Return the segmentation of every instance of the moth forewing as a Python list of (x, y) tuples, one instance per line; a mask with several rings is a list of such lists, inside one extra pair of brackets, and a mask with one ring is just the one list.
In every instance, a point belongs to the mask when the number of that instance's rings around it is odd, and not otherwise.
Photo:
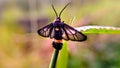
[(53, 23), (49, 24), (46, 26), (42, 28), (37, 31), (38, 34), (44, 37), (49, 37), (51, 33), (51, 32), (53, 29)]
[(64, 31), (62, 36), (64, 40), (68, 40), (77, 41), (85, 41), (87, 38), (87, 36), (86, 36), (80, 32), (70, 26), (66, 24), (65, 25), (64, 23), (63, 28)]

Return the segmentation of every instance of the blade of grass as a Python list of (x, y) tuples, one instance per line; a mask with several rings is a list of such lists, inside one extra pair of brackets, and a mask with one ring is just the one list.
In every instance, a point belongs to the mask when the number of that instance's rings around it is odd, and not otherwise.
[(63, 45), (62, 50), (60, 52), (59, 58), (57, 63), (56, 68), (67, 68), (68, 59), (68, 55), (67, 42), (64, 42)]
[(120, 28), (118, 27), (104, 26), (84, 26), (76, 28), (78, 31), (81, 31), (86, 34), (120, 34)]

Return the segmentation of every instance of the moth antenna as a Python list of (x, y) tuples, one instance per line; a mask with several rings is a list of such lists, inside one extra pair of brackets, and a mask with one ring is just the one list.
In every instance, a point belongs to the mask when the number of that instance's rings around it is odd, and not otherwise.
[(59, 17), (60, 17), (62, 13), (65, 9), (70, 3), (70, 2), (66, 5), (65, 6), (61, 11), (60, 10)]
[(52, 3), (52, 8), (54, 11), (56, 15), (57, 18), (58, 16), (58, 15), (55, 9), (53, 4)]

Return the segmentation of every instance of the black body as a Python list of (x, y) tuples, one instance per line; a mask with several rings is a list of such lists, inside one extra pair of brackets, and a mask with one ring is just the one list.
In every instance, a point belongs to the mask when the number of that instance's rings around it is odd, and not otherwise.
[(63, 34), (62, 30), (61, 26), (62, 28), (62, 23), (60, 23), (60, 19), (58, 18), (53, 24), (53, 29), (54, 27), (53, 31), (54, 29), (54, 34), (53, 38), (55, 38), (57, 40), (62, 40), (62, 34)]

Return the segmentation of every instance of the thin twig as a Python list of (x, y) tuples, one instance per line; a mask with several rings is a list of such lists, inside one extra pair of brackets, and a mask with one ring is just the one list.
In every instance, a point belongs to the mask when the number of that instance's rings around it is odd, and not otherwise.
[(56, 67), (57, 57), (58, 59), (59, 50), (57, 49), (55, 49), (53, 53), (49, 67), (50, 68), (55, 68)]

